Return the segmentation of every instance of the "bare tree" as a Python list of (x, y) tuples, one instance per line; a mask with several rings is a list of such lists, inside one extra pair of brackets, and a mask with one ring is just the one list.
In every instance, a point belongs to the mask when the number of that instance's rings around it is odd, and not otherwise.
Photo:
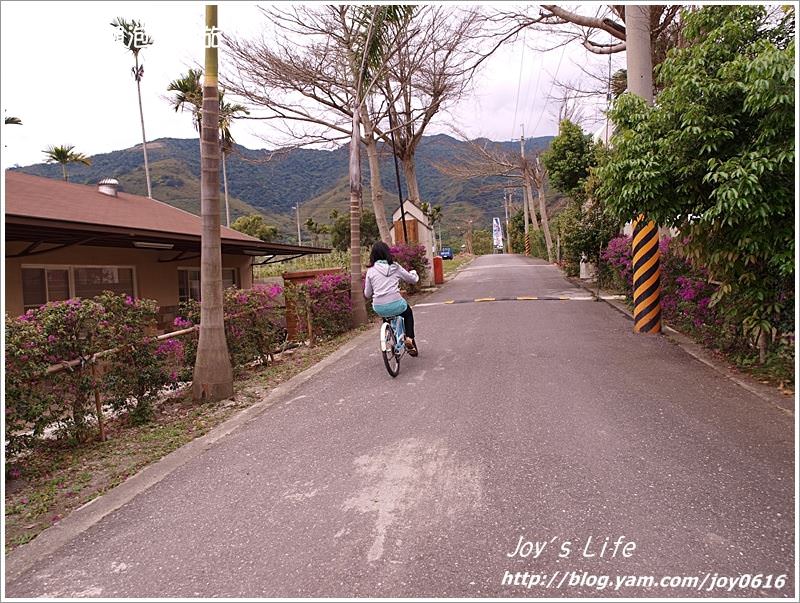
[[(569, 10), (558, 5), (538, 5), (522, 10), (498, 9), (487, 17), (487, 21), (495, 26), (493, 36), (503, 42), (514, 39), (525, 28), (545, 29), (560, 36), (559, 45), (577, 40), (590, 52), (604, 55), (626, 51), (625, 5), (595, 5), (594, 14), (585, 14)], [(663, 61), (669, 49), (683, 44), (681, 22), (679, 18), (681, 5), (653, 5), (649, 16), (654, 66)]]
[[(395, 128), (394, 149), (402, 163), (409, 197), (419, 203), (420, 197), (415, 165), (415, 154), (427, 127), (436, 114), (460, 100), (468, 89), (477, 68), (497, 47), (486, 49), (482, 43), (481, 30), (483, 19), (481, 12), (475, 8), (465, 10), (442, 6), (427, 6), (418, 10), (409, 22), (398, 26), (394, 33), (397, 50), (389, 64), (389, 77), (382, 83), (384, 95), (389, 101)], [(379, 133), (385, 142), (390, 143), (389, 133), (384, 131)]]
[[(261, 39), (243, 40), (228, 38), (228, 58), (233, 62), (232, 74), (224, 81), (230, 92), (244, 99), (262, 113), (252, 118), (270, 121), (283, 138), (296, 140), (299, 146), (323, 142), (338, 143), (350, 139), (352, 132), (355, 66), (350, 55), (355, 32), (348, 12), (334, 6), (314, 7), (297, 6), (286, 9), (273, 7), (261, 10), (277, 29), (277, 41)], [(356, 140), (365, 146), (369, 164), (372, 203), (381, 238), (390, 241), (380, 175), (379, 156), (375, 126), (386, 114), (386, 104), (378, 102), (359, 103), (359, 121), (363, 129)], [(300, 36), (305, 41), (302, 46), (295, 42)]]

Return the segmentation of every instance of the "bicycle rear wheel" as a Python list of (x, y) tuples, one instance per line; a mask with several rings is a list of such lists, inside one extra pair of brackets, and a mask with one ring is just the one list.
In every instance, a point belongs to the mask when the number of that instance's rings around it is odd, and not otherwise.
[(382, 352), (384, 363), (389, 374), (394, 378), (399, 374), (400, 362), (400, 358), (396, 351), (397, 340), (393, 329), (387, 324), (384, 330), (384, 344)]

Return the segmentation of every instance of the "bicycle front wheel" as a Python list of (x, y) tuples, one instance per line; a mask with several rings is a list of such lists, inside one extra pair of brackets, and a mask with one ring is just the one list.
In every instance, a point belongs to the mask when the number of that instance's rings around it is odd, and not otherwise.
[(394, 378), (399, 374), (400, 362), (400, 358), (396, 351), (397, 342), (394, 331), (389, 325), (385, 325), (384, 332), (384, 344), (382, 347), (382, 353), (385, 366), (390, 375)]

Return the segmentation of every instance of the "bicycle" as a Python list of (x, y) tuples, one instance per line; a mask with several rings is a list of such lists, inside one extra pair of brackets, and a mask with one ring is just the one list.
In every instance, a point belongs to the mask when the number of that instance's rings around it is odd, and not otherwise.
[(404, 320), (402, 316), (394, 316), (392, 317), (383, 317), (380, 333), (380, 342), (381, 350), (385, 366), (390, 375), (394, 378), (399, 374), (400, 364), (400, 359), (406, 352), (405, 339)]

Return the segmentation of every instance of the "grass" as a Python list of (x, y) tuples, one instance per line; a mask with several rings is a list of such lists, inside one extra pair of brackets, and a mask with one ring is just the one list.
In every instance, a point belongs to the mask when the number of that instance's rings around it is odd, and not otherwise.
[(40, 533), (76, 509), (119, 484), (145, 467), (212, 429), (236, 413), (260, 401), (275, 387), (317, 363), (358, 334), (375, 327), (372, 323), (331, 340), (321, 342), (312, 348), (302, 347), (280, 356), (268, 366), (250, 369), (237, 377), (235, 398), (216, 403), (198, 404), (191, 401), (191, 391), (186, 391), (164, 401), (156, 407), (153, 420), (147, 424), (135, 426), (129, 424), (124, 416), (106, 420), (107, 440), (90, 442), (77, 446), (61, 441), (45, 441), (24, 456), (6, 461), (5, 516), (5, 551), (9, 551), (32, 540)]
[[(259, 266), (254, 269), (254, 276), (258, 278), (280, 276), (285, 272), (299, 271), (322, 268), (340, 268), (349, 269), (350, 261), (350, 251), (342, 251), (334, 250), (327, 254), (314, 254), (301, 257), (293, 260)], [(362, 250), (362, 263), (363, 265), (369, 257), (369, 251)]]
[(474, 255), (470, 255), (463, 253), (461, 253), (454, 256), (453, 260), (444, 260), (443, 263), (444, 273), (445, 277), (452, 275), (459, 269), (472, 261), (475, 257)]

